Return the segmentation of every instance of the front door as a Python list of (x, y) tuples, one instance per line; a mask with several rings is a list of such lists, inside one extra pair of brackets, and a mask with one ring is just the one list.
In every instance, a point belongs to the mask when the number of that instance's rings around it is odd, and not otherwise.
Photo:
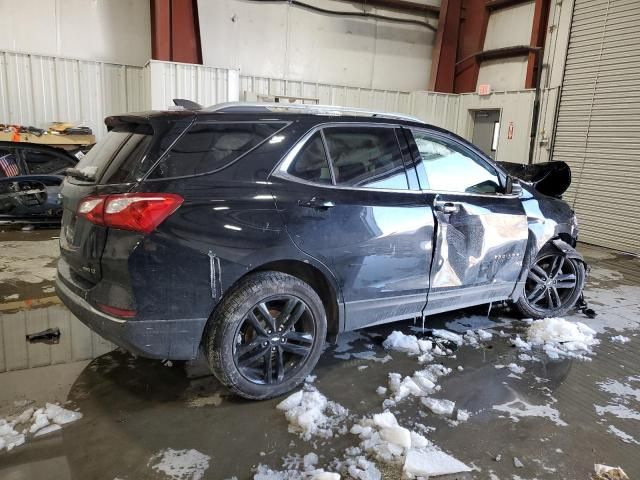
[(416, 166), (421, 186), (427, 195), (425, 201), (432, 201), (436, 220), (436, 230), (433, 263), (431, 269), (431, 284), (425, 313), (429, 314), (508, 298), (515, 288), (521, 271), (528, 238), (528, 227), (527, 218), (519, 197), (504, 194), (505, 180), (490, 163), (457, 140), (428, 130), (412, 130), (413, 138), (412, 149), (417, 160)]
[(399, 140), (406, 142), (393, 128), (374, 125), (341, 126), (328, 126), (307, 136), (290, 154), (272, 180), (274, 195), (292, 241), (303, 251), (326, 265), (335, 275), (341, 287), (345, 306), (346, 329), (350, 330), (378, 323), (420, 315), (426, 302), (434, 221), (431, 207), (423, 203), (421, 191), (409, 187)]

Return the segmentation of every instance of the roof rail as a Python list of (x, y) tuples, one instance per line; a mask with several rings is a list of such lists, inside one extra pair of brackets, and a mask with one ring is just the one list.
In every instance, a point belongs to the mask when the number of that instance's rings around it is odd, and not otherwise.
[(364, 116), (389, 119), (410, 121), (424, 123), (424, 121), (416, 117), (399, 113), (389, 113), (357, 108), (327, 105), (309, 104), (281, 103), (262, 102), (258, 103), (244, 102), (227, 102), (214, 105), (203, 109), (202, 112), (233, 113), (257, 113), (266, 112), (301, 113), (332, 116)]

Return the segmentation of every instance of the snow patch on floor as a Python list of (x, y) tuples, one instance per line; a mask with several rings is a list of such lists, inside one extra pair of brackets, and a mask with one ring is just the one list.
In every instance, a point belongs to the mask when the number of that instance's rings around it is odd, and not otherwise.
[(167, 448), (158, 452), (149, 459), (148, 466), (154, 470), (162, 473), (172, 480), (201, 480), (204, 476), (205, 472), (209, 467), (210, 457), (194, 449), (184, 450), (175, 450), (171, 448)]
[(640, 445), (640, 442), (635, 439), (634, 437), (619, 429), (612, 425), (609, 425), (607, 431), (615, 436), (625, 443)]
[(604, 406), (596, 405), (594, 406), (597, 414), (600, 416), (607, 414), (611, 414), (618, 418), (623, 419), (629, 419), (640, 420), (640, 412), (639, 412), (621, 404), (611, 404)]
[(522, 418), (531, 417), (539, 417), (548, 419), (559, 426), (565, 426), (569, 425), (560, 418), (560, 412), (549, 404), (541, 405), (532, 405), (520, 398), (516, 398), (515, 400), (498, 405), (494, 405), (492, 408), (497, 411), (503, 412), (508, 414), (512, 421), (517, 422)]

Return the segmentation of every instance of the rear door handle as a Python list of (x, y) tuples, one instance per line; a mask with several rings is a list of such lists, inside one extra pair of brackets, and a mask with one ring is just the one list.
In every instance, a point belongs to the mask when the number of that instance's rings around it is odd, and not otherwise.
[(434, 206), (436, 210), (446, 214), (458, 213), (460, 209), (459, 204), (452, 202), (435, 201)]
[(320, 210), (326, 210), (335, 206), (335, 204), (331, 201), (326, 200), (322, 198), (314, 197), (309, 200), (299, 200), (298, 205), (302, 207), (312, 208)]

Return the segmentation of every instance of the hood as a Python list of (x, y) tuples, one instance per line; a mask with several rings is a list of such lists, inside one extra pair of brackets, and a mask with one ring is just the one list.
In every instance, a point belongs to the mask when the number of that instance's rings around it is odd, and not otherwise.
[(571, 169), (567, 163), (560, 161), (546, 162), (548, 163), (534, 164), (530, 165), (506, 162), (497, 162), (507, 173), (516, 178), (533, 186), (539, 192), (546, 195), (561, 198), (562, 194), (567, 190), (571, 183)]

